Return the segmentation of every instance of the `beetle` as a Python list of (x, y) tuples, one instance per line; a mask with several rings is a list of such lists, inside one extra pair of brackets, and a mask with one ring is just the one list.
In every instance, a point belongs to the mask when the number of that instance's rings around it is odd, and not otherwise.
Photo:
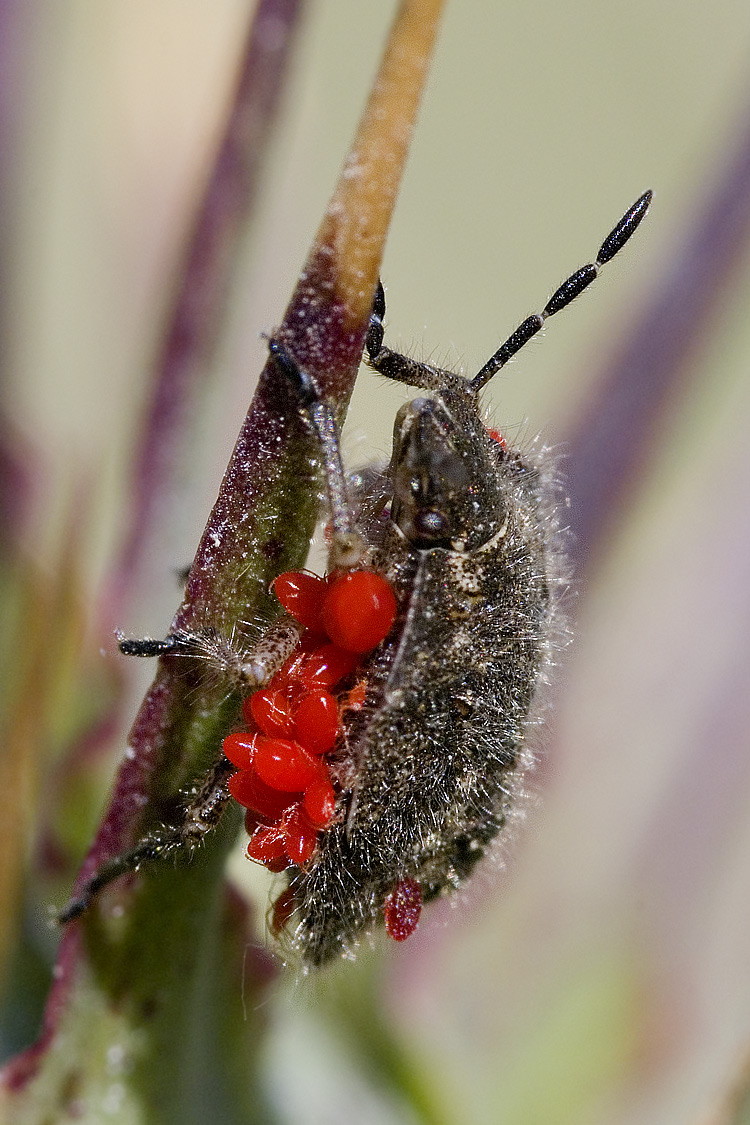
[[(515, 813), (524, 777), (533, 760), (528, 737), (553, 657), (564, 574), (555, 483), (542, 458), (513, 449), (481, 420), (480, 392), (491, 378), (555, 315), (579, 295), (627, 242), (650, 208), (650, 190), (633, 204), (600, 246), (595, 261), (570, 274), (539, 313), (527, 317), (472, 379), (406, 357), (384, 346), (385, 294), (379, 282), (365, 342), (366, 361), (377, 373), (422, 391), (396, 414), (391, 464), (362, 475), (351, 489), (344, 474), (334, 415), (311, 378), (277, 339), (268, 344), (280, 375), (294, 387), (301, 416), (319, 442), (331, 517), (329, 577), (282, 574), (273, 585), (286, 613), (249, 655), (220, 645), (224, 675), (248, 694), (243, 709), (247, 729), (230, 735), (207, 778), (188, 801), (179, 828), (154, 834), (95, 873), (60, 917), (66, 922), (83, 912), (101, 887), (122, 873), (177, 846), (193, 846), (216, 824), (232, 795), (247, 808), (248, 856), (285, 876), (271, 924), (288, 956), (311, 968), (354, 953), (363, 935), (382, 922), (393, 939), (403, 940), (415, 930), (422, 904), (461, 886)], [(121, 651), (141, 656), (200, 650), (202, 638), (179, 634), (158, 642), (121, 640)]]

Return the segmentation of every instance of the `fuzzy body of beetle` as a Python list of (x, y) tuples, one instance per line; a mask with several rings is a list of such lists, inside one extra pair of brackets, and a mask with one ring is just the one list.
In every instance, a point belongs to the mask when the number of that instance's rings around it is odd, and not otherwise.
[(456, 888), (465, 880), (514, 812), (523, 775), (533, 760), (526, 738), (540, 684), (544, 682), (559, 625), (560, 553), (555, 484), (539, 467), (491, 436), (479, 417), (477, 398), (467, 387), (413, 400), (398, 412), (390, 470), (369, 485), (377, 510), (362, 530), (372, 544), (368, 563), (388, 580), (397, 596), (398, 614), (390, 635), (354, 673), (351, 680), (367, 684), (363, 708), (345, 715), (330, 769), (340, 788), (337, 822), (320, 835), (317, 852), (307, 868), (288, 873), (296, 911), (291, 927), (291, 944), (307, 964), (316, 965), (355, 947), (360, 936), (382, 919), (385, 901), (401, 881), (417, 881), (425, 901)]

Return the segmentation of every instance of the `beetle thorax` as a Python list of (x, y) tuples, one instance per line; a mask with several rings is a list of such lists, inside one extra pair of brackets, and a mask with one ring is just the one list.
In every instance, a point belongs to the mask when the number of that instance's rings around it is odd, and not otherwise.
[(502, 491), (497, 472), (496, 455), (472, 401), (454, 394), (445, 393), (432, 397), (419, 397), (402, 407), (397, 416), (394, 431), (394, 445), (390, 471), (393, 488), (392, 519), (409, 542), (417, 549), (444, 548), (466, 551), (475, 550), (492, 537), (503, 523), (505, 515)]

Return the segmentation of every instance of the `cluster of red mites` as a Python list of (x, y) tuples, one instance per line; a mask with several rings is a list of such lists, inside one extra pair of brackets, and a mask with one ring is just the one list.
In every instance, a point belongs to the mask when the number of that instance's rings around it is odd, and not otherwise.
[(233, 797), (247, 810), (245, 822), (250, 839), (246, 856), (278, 873), (291, 865), (304, 866), (314, 855), (319, 831), (330, 825), (335, 815), (336, 793), (325, 756), (334, 748), (344, 708), (355, 709), (364, 702), (364, 685), (357, 685), (350, 691), (336, 696), (336, 689), (355, 669), (362, 655), (374, 649), (390, 631), (396, 614), (396, 599), (389, 583), (375, 572), (360, 570), (333, 574), (326, 579), (304, 572), (285, 572), (274, 581), (273, 590), (286, 611), (305, 628), (298, 647), (268, 684), (243, 702), (243, 716), (249, 731), (231, 734), (223, 741), (223, 754), (239, 769), (227, 782)]

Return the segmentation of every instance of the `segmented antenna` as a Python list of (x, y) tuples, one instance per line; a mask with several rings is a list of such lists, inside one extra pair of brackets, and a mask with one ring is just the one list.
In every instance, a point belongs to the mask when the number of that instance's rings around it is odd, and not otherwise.
[(524, 320), (485, 364), (469, 384), (471, 390), (479, 391), (543, 326), (546, 319), (564, 309), (595, 280), (601, 267), (610, 261), (622, 248), (630, 238), (644, 218), (652, 199), (653, 192), (649, 189), (632, 205), (601, 245), (595, 262), (584, 266), (569, 276), (550, 298), (541, 313), (531, 315)]

